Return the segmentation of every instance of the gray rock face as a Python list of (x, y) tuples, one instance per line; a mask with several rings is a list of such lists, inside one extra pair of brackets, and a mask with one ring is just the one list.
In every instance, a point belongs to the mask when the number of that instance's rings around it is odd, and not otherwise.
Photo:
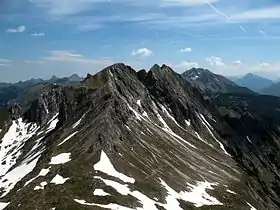
[[(205, 101), (200, 91), (167, 66), (154, 66), (147, 72), (143, 70), (137, 72), (127, 65), (119, 63), (108, 67), (94, 75), (88, 75), (82, 83), (74, 87), (61, 87), (52, 89), (42, 94), (30, 104), (26, 111), (17, 112), (17, 108), (12, 109), (13, 120), (19, 118), (23, 112), (24, 122), (13, 121), (12, 126), (18, 126), (12, 139), (7, 127), (1, 145), (0, 161), (6, 161), (0, 174), (0, 183), (2, 202), (9, 203), (5, 209), (109, 209), (125, 208), (134, 209), (234, 209), (238, 210), (261, 209), (279, 209), (278, 151), (280, 134), (276, 111), (269, 116), (264, 116), (265, 111), (255, 107), (255, 99), (229, 96)], [(34, 162), (33, 166), (26, 169), (26, 164)], [(16, 175), (18, 170), (22, 171), (20, 178)], [(49, 172), (42, 176), (42, 169)], [(10, 161), (13, 155), (16, 162)], [(59, 180), (53, 179), (59, 174)], [(277, 102), (273, 106), (278, 107)]]

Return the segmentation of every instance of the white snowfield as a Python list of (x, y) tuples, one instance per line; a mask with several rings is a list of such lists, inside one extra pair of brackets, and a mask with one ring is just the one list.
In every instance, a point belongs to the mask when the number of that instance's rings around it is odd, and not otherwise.
[(71, 161), (71, 157), (70, 159), (71, 153), (63, 153), (61, 154), (60, 154), (56, 156), (51, 158), (51, 162), (49, 164), (53, 165), (64, 164), (70, 161)]
[(105, 205), (92, 203), (88, 203), (84, 200), (74, 199), (74, 201), (78, 203), (83, 205), (92, 206), (104, 208), (114, 210), (135, 210), (127, 207), (126, 207), (116, 204), (109, 204)]
[(5, 174), (8, 170), (16, 164), (16, 161), (18, 157), (22, 154), (21, 150), (28, 139), (32, 137), (36, 132), (39, 128), (35, 125), (37, 124), (25, 123), (23, 121), (21, 117), (20, 119), (16, 120), (13, 121), (12, 124), (7, 132), (2, 139), (1, 147), (0, 158), (1, 163), (6, 163), (0, 165), (0, 176)]
[(127, 176), (115, 170), (114, 166), (113, 165), (108, 157), (104, 151), (101, 151), (101, 154), (99, 162), (94, 165), (94, 169), (98, 171), (100, 171), (107, 174), (111, 176), (113, 176), (125, 182), (132, 183), (136, 182), (135, 181), (135, 179)]
[[(206, 189), (214, 190), (212, 186), (216, 186), (216, 183), (210, 183), (206, 181), (202, 182), (197, 182), (197, 185), (188, 184), (189, 188), (189, 191), (182, 191), (178, 193), (170, 187), (161, 179), (160, 180), (162, 186), (167, 192), (166, 203), (161, 203), (156, 199), (152, 199), (137, 190), (131, 191), (128, 184), (123, 184), (97, 176), (93, 178), (101, 180), (108, 186), (112, 187), (120, 194), (125, 196), (130, 195), (134, 197), (140, 201), (143, 207), (137, 207), (136, 210), (157, 210), (156, 204), (165, 208), (166, 209), (183, 210), (180, 206), (179, 199), (192, 203), (194, 206), (199, 207), (206, 205), (224, 205), (214, 197), (210, 195), (206, 192)], [(100, 207), (105, 208), (116, 209), (120, 209), (131, 210), (131, 208), (126, 207), (118, 205), (113, 203), (105, 205), (93, 203), (89, 203), (84, 200), (74, 199), (74, 201), (80, 204), (84, 205)], [(109, 168), (113, 167), (114, 168), (112, 164), (106, 154), (102, 151), (103, 157), (99, 158), (102, 160), (103, 165), (109, 165)], [(112, 171), (106, 170), (106, 173), (111, 176), (117, 177), (115, 170), (110, 169)], [(106, 195), (108, 194), (102, 190), (99, 189), (93, 194)]]
[(2, 210), (6, 208), (9, 204), (9, 203), (0, 202), (0, 210)]
[(2, 176), (0, 179), (0, 188), (3, 188), (3, 194), (0, 196), (3, 197), (7, 195), (21, 179), (31, 172), (32, 172), (35, 167), (40, 156), (42, 151), (40, 151), (34, 154), (31, 154), (24, 158), (24, 160), (11, 170), (11, 168), (15, 166), (17, 159), (21, 154), (21, 150), (24, 146), (27, 141), (33, 136), (34, 136), (36, 132), (39, 128), (34, 124), (28, 123), (24, 123), (21, 118), (13, 121), (8, 131), (2, 139), (1, 148), (0, 158), (1, 162), (7, 164), (1, 164), (0, 169), (0, 176)]
[(50, 184), (51, 183), (52, 183), (56, 185), (60, 185), (65, 183), (69, 178), (64, 178), (58, 174), (51, 180)]
[[(13, 120), (12, 124), (7, 132), (2, 139), (1, 147), (0, 158), (1, 163), (6, 163), (0, 165), (0, 176), (2, 176), (0, 179), (0, 188), (4, 188), (1, 197), (5, 197), (15, 186), (15, 185), (34, 169), (41, 155), (45, 148), (39, 148), (41, 144), (41, 141), (44, 137), (37, 139), (35, 144), (31, 150), (27, 154), (20, 163), (16, 161), (22, 153), (21, 151), (27, 141), (32, 137), (34, 137), (39, 128), (36, 124), (28, 123), (23, 122), (22, 117), (17, 120)], [(56, 124), (59, 121), (54, 120), (56, 116), (49, 122), (49, 131), (55, 128)], [(43, 176), (47, 173), (46, 169), (41, 171), (38, 176)], [(33, 181), (33, 179), (25, 184), (26, 185)], [(16, 167), (13, 166), (17, 163)]]

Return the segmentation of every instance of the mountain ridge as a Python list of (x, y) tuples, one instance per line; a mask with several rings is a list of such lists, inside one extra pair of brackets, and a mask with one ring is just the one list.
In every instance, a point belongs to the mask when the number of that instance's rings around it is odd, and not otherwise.
[[(260, 185), (259, 176), (250, 166), (259, 166), (263, 173), (271, 172), (264, 167), (267, 159), (256, 152), (255, 148), (260, 142), (248, 133), (243, 133), (241, 129), (235, 128), (243, 119), (219, 114), (221, 107), (230, 106), (227, 111), (236, 112), (241, 116), (247, 116), (246, 111), (241, 105), (236, 106), (236, 102), (228, 103), (229, 99), (213, 102), (205, 101), (199, 90), (194, 87), (166, 65), (152, 67), (148, 72), (144, 70), (137, 72), (129, 66), (120, 63), (108, 67), (94, 75), (89, 75), (81, 84), (71, 87), (57, 87), (43, 93), (29, 105), (23, 116), (26, 121), (20, 120), (22, 116), (21, 107), (16, 106), (10, 109), (15, 118), (1, 128), (3, 152), (10, 158), (9, 154), (15, 154), (23, 143), (22, 155), (15, 155), (16, 163), (5, 158), (9, 172), (1, 175), (0, 182), (2, 201), (7, 204), (6, 209), (82, 209), (124, 208), (129, 209), (225, 209), (248, 210), (253, 208), (262, 209), (277, 209), (279, 202), (274, 189), (268, 185)], [(33, 164), (29, 173), (17, 180), (12, 179), (10, 175), (24, 166), (29, 162)], [(19, 126), (24, 138), (16, 131), (18, 143), (10, 140), (8, 144), (11, 126)], [(251, 119), (251, 115), (256, 113), (252, 109), (245, 119)], [(245, 136), (250, 135), (251, 144)], [(263, 158), (263, 162), (257, 162), (258, 158)], [(9, 163), (15, 164), (9, 169)], [(61, 177), (59, 183), (55, 177)], [(272, 143), (267, 139), (267, 146)], [(246, 126), (247, 120), (241, 124)], [(275, 186), (279, 186), (276, 178)], [(258, 115), (254, 119), (257, 123)], [(268, 135), (271, 130), (268, 126)], [(259, 95), (253, 95), (258, 99)], [(102, 195), (98, 193), (102, 190)]]

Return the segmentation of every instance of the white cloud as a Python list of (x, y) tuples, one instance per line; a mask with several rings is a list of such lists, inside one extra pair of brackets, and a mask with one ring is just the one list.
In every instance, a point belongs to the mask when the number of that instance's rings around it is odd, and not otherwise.
[(36, 37), (45, 36), (45, 33), (39, 32), (41, 33), (33, 33), (30, 35)]
[(45, 9), (49, 15), (58, 16), (64, 16), (77, 14), (81, 12), (86, 11), (92, 8), (92, 6), (96, 3), (100, 3), (105, 2), (102, 0), (29, 0), (29, 2), (34, 4), (38, 7)]
[(75, 51), (61, 50), (53, 50), (52, 52), (51, 50), (51, 55), (54, 57), (61, 57), (59, 58), (64, 57), (83, 57), (83, 55), (75, 53)]
[(95, 23), (92, 24), (78, 25), (78, 30), (83, 31), (92, 31), (97, 30), (103, 27), (103, 25), (99, 24), (93, 24)]
[(176, 65), (175, 64), (175, 68), (183, 69), (186, 70), (192, 68), (197, 68), (199, 67), (198, 63), (194, 62), (182, 61), (182, 62)]
[(132, 53), (132, 56), (140, 58), (150, 57), (153, 53), (152, 51), (146, 48), (141, 48), (136, 50), (135, 49)]
[(234, 65), (238, 65), (236, 66), (242, 65), (242, 61), (240, 60), (236, 60), (235, 62), (234, 60)]
[(1, 59), (0, 57), (0, 63), (10, 63), (11, 61), (12, 60), (6, 59)]
[(266, 62), (262, 62), (262, 64), (261, 62), (259, 66), (262, 68), (270, 68), (271, 66), (271, 64)]
[[(188, 6), (193, 6), (202, 5), (207, 3), (206, 0), (163, 0), (166, 2), (161, 5), (164, 6), (174, 6), (178, 5), (179, 6), (183, 5)], [(209, 0), (209, 2), (214, 3), (220, 1), (218, 0)]]
[(24, 63), (29, 64), (45, 64), (45, 62), (40, 60), (25, 60)]
[(8, 33), (21, 33), (25, 31), (26, 29), (26, 27), (24, 26), (19, 26), (16, 28), (10, 28), (5, 31)]
[(280, 6), (273, 6), (273, 7), (250, 10), (236, 14), (230, 17), (230, 20), (244, 21), (251, 20), (271, 19), (280, 19)]
[(0, 62), (0, 67), (9, 67), (10, 65), (11, 64), (1, 63)]
[(226, 67), (225, 63), (223, 62), (221, 58), (213, 56), (209, 57), (207, 57), (206, 60), (209, 64), (209, 65), (213, 66), (217, 66)]
[(192, 48), (186, 47), (188, 48), (184, 48), (179, 51), (183, 53), (186, 52), (192, 52)]
[(264, 36), (266, 36), (267, 35), (265, 31), (261, 30), (259, 32)]
[(109, 65), (113, 63), (114, 63), (114, 61), (106, 59), (95, 59), (87, 58), (82, 55), (75, 52), (76, 51), (59, 50), (55, 50), (50, 52), (50, 56), (41, 58), (41, 59), (46, 61), (61, 62), (71, 62), (88, 64), (99, 65)]
[(0, 67), (7, 67), (11, 66), (11, 63), (12, 61), (8, 59), (0, 59)]

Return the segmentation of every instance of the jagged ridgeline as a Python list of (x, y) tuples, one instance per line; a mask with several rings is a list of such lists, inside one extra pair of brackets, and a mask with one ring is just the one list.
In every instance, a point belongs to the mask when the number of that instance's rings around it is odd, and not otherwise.
[(0, 109), (0, 135), (1, 139), (0, 162), (0, 194), (1, 198), (0, 209), (70, 209), (124, 209), (165, 210), (184, 209), (233, 209), (237, 210), (280, 209), (279, 188), (279, 140), (280, 134), (278, 117), (276, 109), (280, 105), (278, 97), (270, 100), (273, 110), (269, 115), (255, 105), (254, 101), (261, 100), (255, 93), (244, 96), (221, 94), (210, 100), (205, 100), (202, 92), (166, 65), (161, 66), (155, 65), (148, 71), (142, 70), (138, 72), (124, 64), (114, 64), (94, 75), (88, 75), (85, 80), (73, 86), (56, 86), (40, 93), (38, 97), (25, 104), (14, 104)]

